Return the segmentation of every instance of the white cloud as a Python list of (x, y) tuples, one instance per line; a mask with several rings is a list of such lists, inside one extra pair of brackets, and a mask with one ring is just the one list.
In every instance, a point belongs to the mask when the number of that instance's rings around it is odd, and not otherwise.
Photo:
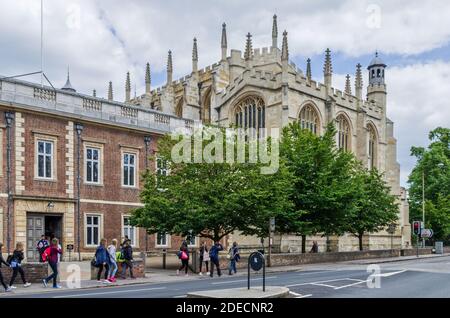
[[(243, 49), (247, 32), (253, 33), (253, 47), (270, 46), (272, 15), (278, 14), (279, 44), (284, 28), (288, 31), (290, 55), (293, 60), (296, 55), (309, 56), (323, 52), (326, 47), (347, 56), (356, 57), (372, 53), (375, 49), (404, 57), (402, 63), (409, 61), (411, 55), (423, 53), (447, 45), (450, 39), (450, 2), (437, 0), (423, 1), (354, 0), (340, 1), (319, 0), (315, 1), (300, 0), (272, 1), (209, 0), (133, 1), (109, 0), (45, 0), (45, 70), (54, 84), (60, 87), (64, 84), (66, 68), (70, 64), (72, 84), (80, 91), (87, 93), (96, 88), (99, 96), (105, 96), (108, 81), (113, 80), (116, 100), (123, 100), (125, 76), (128, 69), (139, 93), (143, 91), (145, 62), (150, 61), (155, 84), (163, 83), (168, 49), (172, 49), (174, 61), (174, 78), (188, 74), (191, 68), (192, 37), (198, 37), (200, 67), (217, 62), (220, 56), (221, 23), (226, 21), (229, 48)], [(396, 135), (399, 141), (399, 159), (402, 164), (403, 180), (412, 163), (409, 153), (409, 146), (426, 143), (427, 132), (439, 124), (449, 126), (449, 107), (445, 99), (445, 91), (448, 87), (450, 68), (446, 62), (432, 62), (428, 64), (415, 64), (403, 67), (392, 67), (387, 72), (389, 95), (388, 114), (396, 123)], [(40, 18), (40, 1), (34, 0), (10, 1), (0, 0), (0, 48), (0, 75), (9, 75), (37, 71), (40, 66), (39, 44)], [(335, 86), (344, 89), (343, 77), (335, 76)], [(380, 9), (379, 22), (376, 14)]]

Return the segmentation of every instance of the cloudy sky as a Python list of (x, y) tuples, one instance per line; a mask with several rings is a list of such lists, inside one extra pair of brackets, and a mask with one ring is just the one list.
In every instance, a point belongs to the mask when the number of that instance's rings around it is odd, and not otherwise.
[[(312, 59), (313, 77), (322, 82), (323, 51), (328, 47), (332, 50), (334, 75), (332, 85), (343, 90), (345, 73), (353, 75), (355, 66), (358, 62), (366, 66), (377, 49), (389, 67), (386, 74), (388, 89), (388, 116), (396, 123), (395, 135), (398, 140), (398, 158), (401, 165), (401, 181), (404, 186), (414, 163), (408, 151), (412, 145), (427, 145), (427, 133), (438, 126), (450, 126), (450, 21), (450, 2), (445, 0), (377, 0), (349, 0), (345, 1), (321, 0), (310, 1), (292, 0), (267, 1), (263, 0), (127, 0), (44, 0), (44, 70), (54, 85), (60, 87), (64, 85), (67, 69), (70, 65), (71, 82), (79, 92), (89, 93), (96, 88), (98, 96), (105, 96), (108, 82), (113, 81), (116, 100), (124, 99), (125, 73), (130, 70), (132, 83), (138, 94), (143, 93), (145, 63), (150, 62), (152, 70), (152, 87), (164, 84), (167, 50), (172, 49), (174, 61), (174, 79), (190, 72), (192, 39), (197, 36), (199, 51), (199, 66), (204, 67), (219, 60), (221, 24), (227, 22), (228, 47), (243, 50), (247, 31), (253, 34), (253, 48), (270, 46), (272, 17), (275, 12), (278, 16), (278, 26), (280, 35), (285, 28), (288, 32), (290, 59), (304, 70), (306, 57)], [(0, 0), (0, 75), (8, 76), (40, 70), (40, 0)], [(39, 78), (30, 77), (26, 79), (38, 82)]]

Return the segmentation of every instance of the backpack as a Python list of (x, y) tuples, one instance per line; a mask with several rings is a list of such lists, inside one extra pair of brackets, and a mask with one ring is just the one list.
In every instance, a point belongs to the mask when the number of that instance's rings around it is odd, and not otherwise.
[(49, 258), (51, 249), (49, 248), (51, 247), (47, 247), (42, 253), (42, 260), (43, 262), (47, 262)]
[(124, 261), (124, 259), (122, 251), (117, 251), (116, 254), (116, 262), (119, 263), (125, 262)]

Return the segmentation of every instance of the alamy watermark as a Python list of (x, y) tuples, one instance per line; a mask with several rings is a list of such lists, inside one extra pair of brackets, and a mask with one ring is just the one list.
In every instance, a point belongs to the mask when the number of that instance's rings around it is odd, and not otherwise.
[(275, 128), (270, 129), (270, 138), (267, 138), (268, 134), (268, 130), (264, 128), (258, 129), (250, 128), (246, 129), (236, 128), (225, 128), (203, 127), (194, 130), (193, 134), (181, 134), (173, 133), (171, 136), (172, 140), (178, 141), (173, 147), (171, 151), (171, 159), (173, 163), (226, 163), (230, 164), (239, 163), (250, 163), (263, 165), (260, 170), (261, 174), (273, 174), (277, 172), (279, 168), (279, 129)]

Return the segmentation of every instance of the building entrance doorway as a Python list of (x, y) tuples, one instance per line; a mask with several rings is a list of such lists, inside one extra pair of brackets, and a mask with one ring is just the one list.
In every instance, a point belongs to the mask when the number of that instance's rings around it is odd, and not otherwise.
[(39, 253), (36, 248), (37, 242), (40, 240), (42, 235), (45, 235), (50, 242), (55, 236), (60, 241), (60, 245), (63, 246), (62, 239), (62, 229), (63, 215), (58, 215), (52, 214), (52, 215), (32, 213), (27, 213), (27, 234), (26, 255), (28, 261), (32, 261), (39, 262)]

